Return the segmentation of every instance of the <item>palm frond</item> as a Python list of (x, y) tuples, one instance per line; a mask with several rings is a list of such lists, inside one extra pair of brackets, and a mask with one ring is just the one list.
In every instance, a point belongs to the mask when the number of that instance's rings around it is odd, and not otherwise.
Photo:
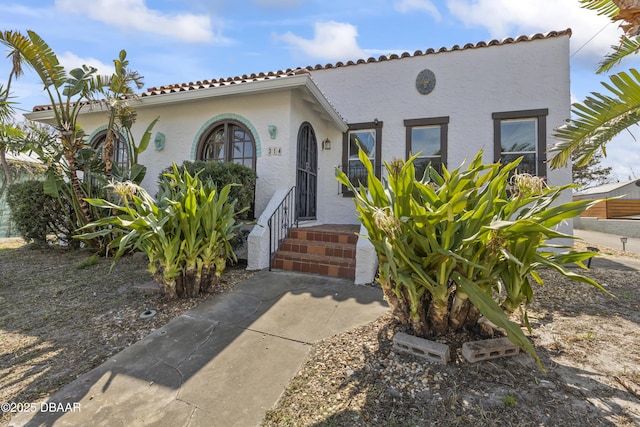
[(608, 17), (613, 18), (618, 15), (619, 11), (620, 11), (617, 5), (611, 0), (579, 0), (582, 5), (581, 7), (590, 10), (595, 10), (599, 15), (603, 15)]
[(630, 38), (624, 35), (623, 35), (619, 46), (612, 46), (613, 52), (607, 55), (600, 65), (597, 71), (598, 74), (609, 71), (623, 59), (632, 54), (637, 54), (640, 50), (640, 35), (634, 38)]
[(31, 41), (32, 47), (30, 58), (32, 59), (29, 63), (34, 67), (39, 74), (44, 72), (53, 85), (57, 88), (63, 85), (66, 79), (66, 72), (64, 68), (60, 63), (53, 49), (34, 31), (28, 30), (27, 32)]
[(581, 103), (573, 104), (572, 112), (575, 117), (566, 125), (556, 129), (554, 136), (560, 141), (553, 146), (549, 153), (553, 156), (551, 163), (552, 167), (556, 168), (567, 164), (573, 152), (577, 153), (577, 166), (583, 166), (599, 148), (606, 154), (606, 144), (623, 131), (631, 126), (640, 122), (640, 74), (634, 68), (626, 72), (622, 72), (610, 77), (610, 83), (601, 83), (611, 93), (606, 95), (594, 92)]
[(6, 144), (7, 140), (11, 140), (12, 139), (16, 140), (24, 137), (24, 132), (18, 128), (13, 125), (9, 124), (0, 123), (0, 145), (5, 144), (5, 149), (10, 149), (7, 151), (11, 151), (10, 148), (12, 147), (7, 147)]
[(12, 106), (13, 102), (9, 101), (10, 96), (8, 87), (6, 90), (0, 83), (0, 123), (10, 120), (14, 113), (13, 107)]
[(28, 31), (28, 37), (19, 32), (9, 30), (0, 33), (0, 42), (19, 54), (26, 63), (31, 66), (41, 79), (46, 87), (53, 85), (57, 88), (63, 84), (65, 77), (65, 70), (60, 64), (53, 50), (33, 31)]
[(78, 95), (86, 96), (86, 92), (95, 89), (91, 86), (94, 82), (93, 78), (98, 69), (85, 65), (80, 68), (76, 68), (70, 71), (64, 88), (63, 93), (68, 99)]

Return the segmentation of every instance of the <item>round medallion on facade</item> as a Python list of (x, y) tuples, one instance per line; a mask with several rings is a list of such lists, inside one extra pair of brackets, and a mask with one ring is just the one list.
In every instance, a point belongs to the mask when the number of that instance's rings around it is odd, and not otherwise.
[(432, 71), (428, 69), (424, 69), (417, 75), (416, 82), (416, 88), (418, 92), (424, 95), (431, 93), (435, 87), (436, 79), (435, 75)]

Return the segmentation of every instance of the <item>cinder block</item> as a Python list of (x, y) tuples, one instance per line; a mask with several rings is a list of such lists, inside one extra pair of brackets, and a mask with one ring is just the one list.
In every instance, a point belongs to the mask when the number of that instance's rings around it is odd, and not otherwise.
[(406, 353), (420, 357), (432, 362), (447, 364), (450, 358), (450, 350), (448, 345), (435, 342), (425, 339), (409, 335), (405, 333), (399, 332), (393, 337), (393, 347), (394, 351), (399, 352)]
[(502, 338), (490, 339), (485, 340), (469, 342), (464, 343), (462, 347), (462, 354), (468, 362), (473, 363), (480, 361), (512, 356), (519, 354), (520, 348), (512, 343), (507, 337)]

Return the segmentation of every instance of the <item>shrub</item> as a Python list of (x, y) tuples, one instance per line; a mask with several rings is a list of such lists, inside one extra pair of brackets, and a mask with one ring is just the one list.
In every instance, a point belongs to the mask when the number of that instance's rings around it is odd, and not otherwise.
[(234, 238), (239, 227), (235, 220), (235, 201), (229, 202), (230, 185), (226, 185), (219, 191), (208, 181), (203, 183), (197, 176), (191, 176), (188, 171), (180, 173), (174, 164), (173, 172), (166, 175), (159, 192), (163, 197), (157, 202), (144, 189), (131, 182), (115, 183), (109, 186), (121, 199), (121, 203), (117, 204), (101, 199), (88, 199), (90, 205), (109, 210), (115, 214), (89, 224), (82, 229), (89, 230), (99, 230), (79, 235), (79, 239), (91, 239), (110, 234), (118, 236), (110, 242), (109, 248), (116, 250), (114, 261), (131, 248), (142, 250), (148, 257), (150, 270), (161, 286), (164, 294), (167, 298), (193, 297), (208, 290), (225, 269), (228, 260), (236, 261), (236, 257), (230, 242)]
[(67, 212), (64, 212), (63, 208), (56, 198), (45, 194), (42, 181), (30, 180), (12, 184), (8, 189), (7, 200), (11, 213), (11, 218), (22, 238), (27, 242), (33, 242), (37, 244), (46, 244), (48, 235), (66, 235), (68, 229)]
[[(209, 181), (217, 188), (222, 188), (229, 184), (240, 184), (232, 186), (229, 195), (230, 200), (237, 200), (237, 210), (243, 210), (249, 208), (238, 218), (249, 219), (253, 216), (253, 207), (255, 191), (256, 173), (252, 168), (239, 164), (226, 162), (208, 161), (185, 161), (182, 165), (178, 167), (178, 171), (181, 175), (185, 170), (192, 176), (198, 175), (199, 179), (204, 182)], [(160, 175), (158, 184), (161, 189), (167, 179), (164, 174), (173, 173), (173, 167), (165, 169)], [(159, 193), (158, 198), (163, 196)]]
[(379, 264), (379, 280), (386, 298), (398, 319), (410, 326), (415, 334), (422, 337), (443, 336), (449, 331), (486, 324), (485, 320), (504, 329), (511, 341), (527, 351), (540, 363), (531, 344), (519, 326), (506, 317), (516, 309), (522, 309), (527, 327), (526, 306), (534, 297), (530, 279), (543, 283), (536, 270), (541, 267), (553, 268), (570, 279), (588, 283), (605, 290), (593, 280), (563, 268), (563, 264), (576, 263), (584, 268), (582, 262), (595, 254), (588, 252), (558, 252), (564, 248), (552, 246), (547, 240), (557, 238), (573, 238), (556, 230), (560, 223), (577, 215), (594, 203), (589, 200), (555, 204), (560, 194), (571, 186), (549, 187), (534, 177), (511, 178), (521, 159), (506, 165), (481, 163), (482, 153), (478, 153), (466, 169), (443, 170), (442, 176), (429, 166), (422, 180), (415, 179), (414, 156), (406, 162), (398, 161), (386, 165), (388, 178), (382, 181), (376, 177), (368, 157), (361, 150), (360, 159), (368, 171), (368, 188), (356, 188), (342, 171), (336, 170), (338, 180), (354, 192), (358, 218), (368, 231), (368, 237), (377, 252)]

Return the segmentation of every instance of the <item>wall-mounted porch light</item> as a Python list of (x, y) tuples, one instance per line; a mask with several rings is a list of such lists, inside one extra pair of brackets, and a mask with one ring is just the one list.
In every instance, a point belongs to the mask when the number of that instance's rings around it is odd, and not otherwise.
[(331, 140), (330, 142), (329, 138), (325, 138), (322, 142), (322, 150), (330, 150), (331, 148)]
[(268, 125), (268, 131), (271, 139), (275, 139), (276, 138), (277, 128), (275, 125)]

